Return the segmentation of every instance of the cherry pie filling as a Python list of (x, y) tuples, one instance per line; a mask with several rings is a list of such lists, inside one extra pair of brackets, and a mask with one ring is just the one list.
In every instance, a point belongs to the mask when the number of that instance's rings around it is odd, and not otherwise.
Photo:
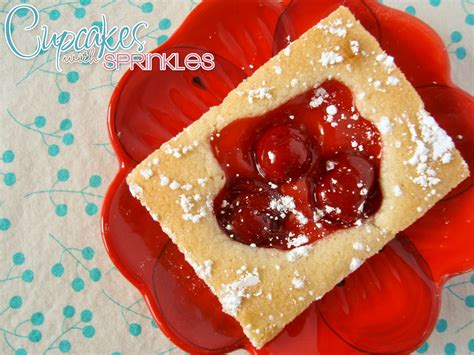
[(278, 108), (259, 117), (243, 118), (233, 122), (210, 138), (213, 151), (226, 176), (226, 184), (214, 200), (214, 212), (221, 228), (231, 239), (255, 247), (271, 247), (281, 249), (290, 249), (312, 243), (334, 231), (356, 225), (375, 213), (381, 204), (381, 193), (378, 180), (381, 150), (380, 134), (373, 124), (361, 116), (356, 109), (351, 91), (344, 84), (330, 79), (316, 89), (312, 89), (292, 99)]

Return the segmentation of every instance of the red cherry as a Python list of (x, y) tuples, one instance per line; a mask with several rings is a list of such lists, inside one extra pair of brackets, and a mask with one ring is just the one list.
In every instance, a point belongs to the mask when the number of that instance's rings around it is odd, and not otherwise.
[(278, 193), (270, 188), (268, 184), (257, 180), (247, 179), (235, 179), (229, 182), (222, 195), (216, 200), (218, 204), (215, 210), (215, 214), (222, 229), (235, 240), (248, 245), (253, 244), (260, 246), (270, 246), (278, 241), (281, 233), (282, 219), (278, 212), (270, 208), (270, 203), (272, 199), (277, 197)]
[(259, 195), (243, 193), (233, 202), (234, 210), (229, 220), (229, 224), (235, 240), (249, 245), (254, 244), (259, 246), (271, 244), (272, 240), (276, 238), (281, 226), (281, 218), (273, 211), (269, 207), (271, 198), (267, 195), (263, 194)]
[(318, 207), (323, 213), (325, 219), (331, 222), (349, 225), (353, 223), (364, 216), (364, 211), (365, 203), (370, 195), (374, 184), (375, 174), (373, 165), (366, 159), (360, 156), (354, 155), (340, 154), (327, 161), (326, 166), (326, 171), (317, 185), (315, 191), (315, 197)]
[(259, 138), (255, 148), (256, 165), (261, 175), (273, 181), (283, 181), (301, 176), (309, 169), (312, 159), (316, 159), (315, 150), (309, 136), (304, 132), (298, 128), (288, 125), (277, 125), (266, 130)]

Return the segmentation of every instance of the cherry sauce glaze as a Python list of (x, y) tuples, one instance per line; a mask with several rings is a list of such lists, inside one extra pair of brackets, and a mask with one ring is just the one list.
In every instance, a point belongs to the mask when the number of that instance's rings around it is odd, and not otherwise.
[(226, 184), (214, 201), (214, 211), (220, 226), (234, 240), (253, 246), (289, 249), (313, 242), (336, 230), (359, 224), (365, 219), (376, 212), (382, 200), (378, 180), (381, 147), (379, 134), (375, 126), (361, 116), (355, 107), (351, 91), (341, 82), (330, 79), (317, 88), (313, 88), (260, 117), (242, 118), (230, 124), (212, 136), (211, 141), (214, 153), (226, 175)]

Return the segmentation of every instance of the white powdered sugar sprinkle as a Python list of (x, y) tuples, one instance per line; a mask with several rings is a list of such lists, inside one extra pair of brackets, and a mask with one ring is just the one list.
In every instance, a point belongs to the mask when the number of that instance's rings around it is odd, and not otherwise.
[(386, 84), (391, 86), (395, 86), (399, 84), (400, 80), (397, 78), (393, 76), (389, 76), (386, 81)]
[(302, 213), (296, 209), (296, 205), (293, 196), (285, 195), (278, 198), (275, 198), (270, 201), (269, 207), (273, 210), (279, 212), (281, 218), (285, 218), (288, 213), (294, 214), (300, 225), (307, 225), (308, 221), (307, 217)]
[(305, 284), (303, 279), (296, 277), (295, 276), (292, 280), (292, 286), (296, 289), (300, 289), (304, 287), (304, 283)]
[(272, 98), (271, 92), (272, 88), (264, 87), (256, 89), (251, 89), (247, 90), (247, 98), (249, 103), (252, 104), (255, 98), (256, 99), (268, 99)]
[(256, 285), (260, 282), (259, 274), (255, 268), (251, 273), (247, 272), (243, 275), (238, 280), (231, 283), (222, 285), (222, 294), (220, 300), (222, 305), (223, 311), (235, 317), (237, 313), (243, 298), (248, 298), (252, 295), (246, 292), (247, 289)]
[(208, 180), (207, 176), (206, 178), (199, 178), (198, 177), (197, 182), (200, 186), (204, 187), (206, 183)]
[(294, 247), (299, 247), (305, 244), (309, 241), (309, 239), (306, 235), (302, 234), (301, 234), (296, 237), (289, 240), (287, 244), (287, 245), (289, 248)]
[(352, 272), (356, 270), (362, 265), (362, 261), (360, 259), (356, 258), (352, 258), (349, 268), (351, 272)]
[(145, 168), (141, 170), (140, 173), (142, 175), (145, 180), (149, 180), (153, 175), (153, 172), (151, 168)]
[(193, 189), (193, 185), (189, 183), (188, 183), (181, 185), (181, 189), (187, 191), (189, 191)]
[(327, 34), (331, 34), (336, 36), (342, 38), (346, 37), (347, 33), (347, 31), (346, 27), (348, 28), (352, 27), (353, 23), (348, 23), (344, 25), (342, 20), (340, 19), (336, 19), (328, 24), (322, 23), (318, 23), (316, 26), (317, 29), (322, 30)]
[(172, 147), (168, 144), (167, 143), (164, 147), (164, 151), (166, 153), (164, 154), (171, 155), (176, 158), (180, 158), (181, 157), (181, 153), (180, 153), (178, 148), (174, 148)]
[(175, 180), (174, 180), (169, 184), (169, 188), (172, 190), (176, 190), (180, 188), (181, 186), (182, 185)]
[(190, 212), (194, 206), (194, 203), (192, 202), (192, 198), (183, 194), (179, 195), (178, 203), (179, 203), (183, 211), (186, 213)]
[[(193, 150), (195, 148), (194, 147), (198, 146), (198, 142), (194, 141), (192, 145), (181, 146), (177, 147), (173, 147), (169, 144), (168, 143), (162, 146), (164, 147), (162, 148), (165, 153), (165, 154), (170, 155), (176, 158), (180, 158), (183, 155)], [(156, 166), (159, 162), (159, 161), (158, 157), (154, 159), (154, 163)]]
[(308, 222), (308, 218), (301, 212), (296, 210), (292, 210), (294, 211), (291, 211), (295, 216), (297, 220), (300, 225), (306, 225)]
[(163, 175), (160, 175), (160, 186), (167, 186), (169, 184), (170, 180), (167, 176)]
[(350, 43), (350, 47), (352, 51), (355, 55), (358, 55), (360, 47), (359, 42), (354, 40), (351, 40)]
[(352, 246), (354, 250), (361, 251), (365, 249), (365, 248), (364, 244), (358, 241), (357, 241), (353, 243)]
[(327, 67), (330, 65), (332, 65), (343, 62), (344, 58), (338, 53), (333, 51), (328, 51), (330, 52), (323, 52), (321, 53), (321, 57), (319, 61), (322, 65), (322, 66)]
[(393, 185), (392, 191), (394, 195), (394, 196), (398, 197), (402, 196), (403, 192), (399, 185), (395, 185), (394, 187)]
[(143, 188), (141, 186), (132, 183), (132, 184), (129, 185), (129, 189), (132, 196), (136, 198), (142, 197), (141, 196), (143, 192)]
[[(209, 193), (206, 198), (205, 204), (198, 208), (195, 214), (191, 213), (191, 209), (195, 208), (195, 204), (191, 202), (191, 197), (186, 196), (184, 195), (180, 195), (180, 199), (177, 201), (181, 206), (184, 213), (181, 217), (186, 221), (190, 221), (193, 223), (198, 223), (202, 219), (208, 216), (208, 212), (213, 209), (213, 204), (212, 197)], [(192, 197), (196, 202), (201, 200), (201, 195), (196, 195)]]
[(309, 105), (312, 108), (316, 108), (320, 106), (324, 101), (325, 103), (325, 99), (329, 97), (329, 95), (325, 89), (323, 88), (319, 88), (315, 90), (315, 94), (311, 99)]
[(429, 161), (438, 162), (445, 164), (449, 163), (452, 159), (452, 151), (454, 148), (454, 144), (452, 140), (440, 126), (436, 123), (434, 119), (429, 113), (422, 109), (417, 114), (421, 132), (420, 138), (413, 124), (408, 124), (412, 140), (416, 145), (413, 155), (406, 163), (416, 167), (417, 176), (411, 178), (412, 181), (424, 188), (433, 186), (439, 183), (440, 181), (435, 170), (429, 165)]
[(288, 195), (285, 195), (277, 199), (273, 199), (270, 201), (270, 205), (269, 207), (273, 210), (280, 212), (284, 215), (285, 215), (289, 212), (295, 209), (296, 207), (294, 200), (294, 198)]
[(388, 55), (385, 53), (381, 53), (376, 56), (376, 61), (382, 63), (383, 67), (384, 66), (388, 73), (390, 73), (395, 67), (394, 59), (393, 57)]
[(212, 260), (205, 260), (202, 265), (200, 265), (193, 261), (187, 256), (186, 259), (193, 268), (198, 276), (202, 279), (207, 279), (211, 276), (212, 272), (212, 268), (213, 262)]
[(326, 109), (326, 113), (330, 115), (334, 115), (337, 114), (338, 110), (336, 106), (334, 105), (329, 105)]
[(421, 132), (423, 140), (428, 144), (432, 146), (432, 159), (436, 161), (441, 160), (442, 163), (446, 164), (450, 162), (452, 158), (452, 154), (451, 152), (454, 148), (454, 144), (450, 136), (448, 136), (444, 130), (438, 125), (434, 119), (428, 112), (424, 110), (420, 110), (417, 114), (421, 124)]
[(391, 131), (392, 127), (392, 123), (391, 123), (389, 118), (383, 115), (378, 123), (378, 128), (380, 132), (380, 133), (384, 134), (384, 135), (389, 133)]
[(268, 151), (268, 157), (270, 161), (271, 164), (274, 164), (276, 156), (275, 155), (272, 151)]
[(310, 249), (311, 251), (311, 246), (309, 245), (304, 245), (306, 246), (301, 246), (288, 251), (286, 256), (288, 261), (291, 262), (293, 262), (297, 260), (302, 257), (309, 255)]

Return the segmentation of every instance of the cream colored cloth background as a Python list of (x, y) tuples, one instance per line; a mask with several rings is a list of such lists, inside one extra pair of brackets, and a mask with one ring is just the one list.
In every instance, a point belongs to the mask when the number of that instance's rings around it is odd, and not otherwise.
[[(108, 73), (99, 65), (64, 65), (62, 74), (55, 73), (52, 57), (47, 52), (33, 61), (19, 60), (7, 49), (3, 33), (0, 39), (0, 327), (0, 354), (70, 353), (85, 354), (125, 354), (182, 353), (163, 336), (150, 317), (139, 294), (112, 265), (103, 247), (99, 229), (99, 210), (107, 187), (117, 169), (117, 163), (109, 143), (106, 127), (106, 111), (110, 96), (121, 72)], [(104, 13), (111, 25), (132, 25), (140, 20), (148, 21), (147, 50), (151, 50), (171, 35), (196, 4), (194, 0), (145, 1), (141, 0), (58, 0), (54, 1), (29, 1), (41, 10), (41, 24), (47, 24), (52, 31), (77, 30), (84, 25), (89, 26)], [(384, 0), (386, 4), (415, 14), (435, 28), (449, 47), (455, 82), (468, 91), (474, 92), (473, 53), (474, 6), (472, 0)], [(466, 274), (450, 280), (443, 292), (443, 306), (437, 328), (427, 343), (417, 351), (435, 354), (448, 353), (466, 354), (474, 351), (474, 274)], [(7, 1), (0, 4), (0, 21), (3, 25), (7, 11), (21, 1)], [(31, 44), (32, 36), (17, 33), (25, 47)], [(15, 26), (20, 29), (26, 18), (20, 16), (15, 19)]]

